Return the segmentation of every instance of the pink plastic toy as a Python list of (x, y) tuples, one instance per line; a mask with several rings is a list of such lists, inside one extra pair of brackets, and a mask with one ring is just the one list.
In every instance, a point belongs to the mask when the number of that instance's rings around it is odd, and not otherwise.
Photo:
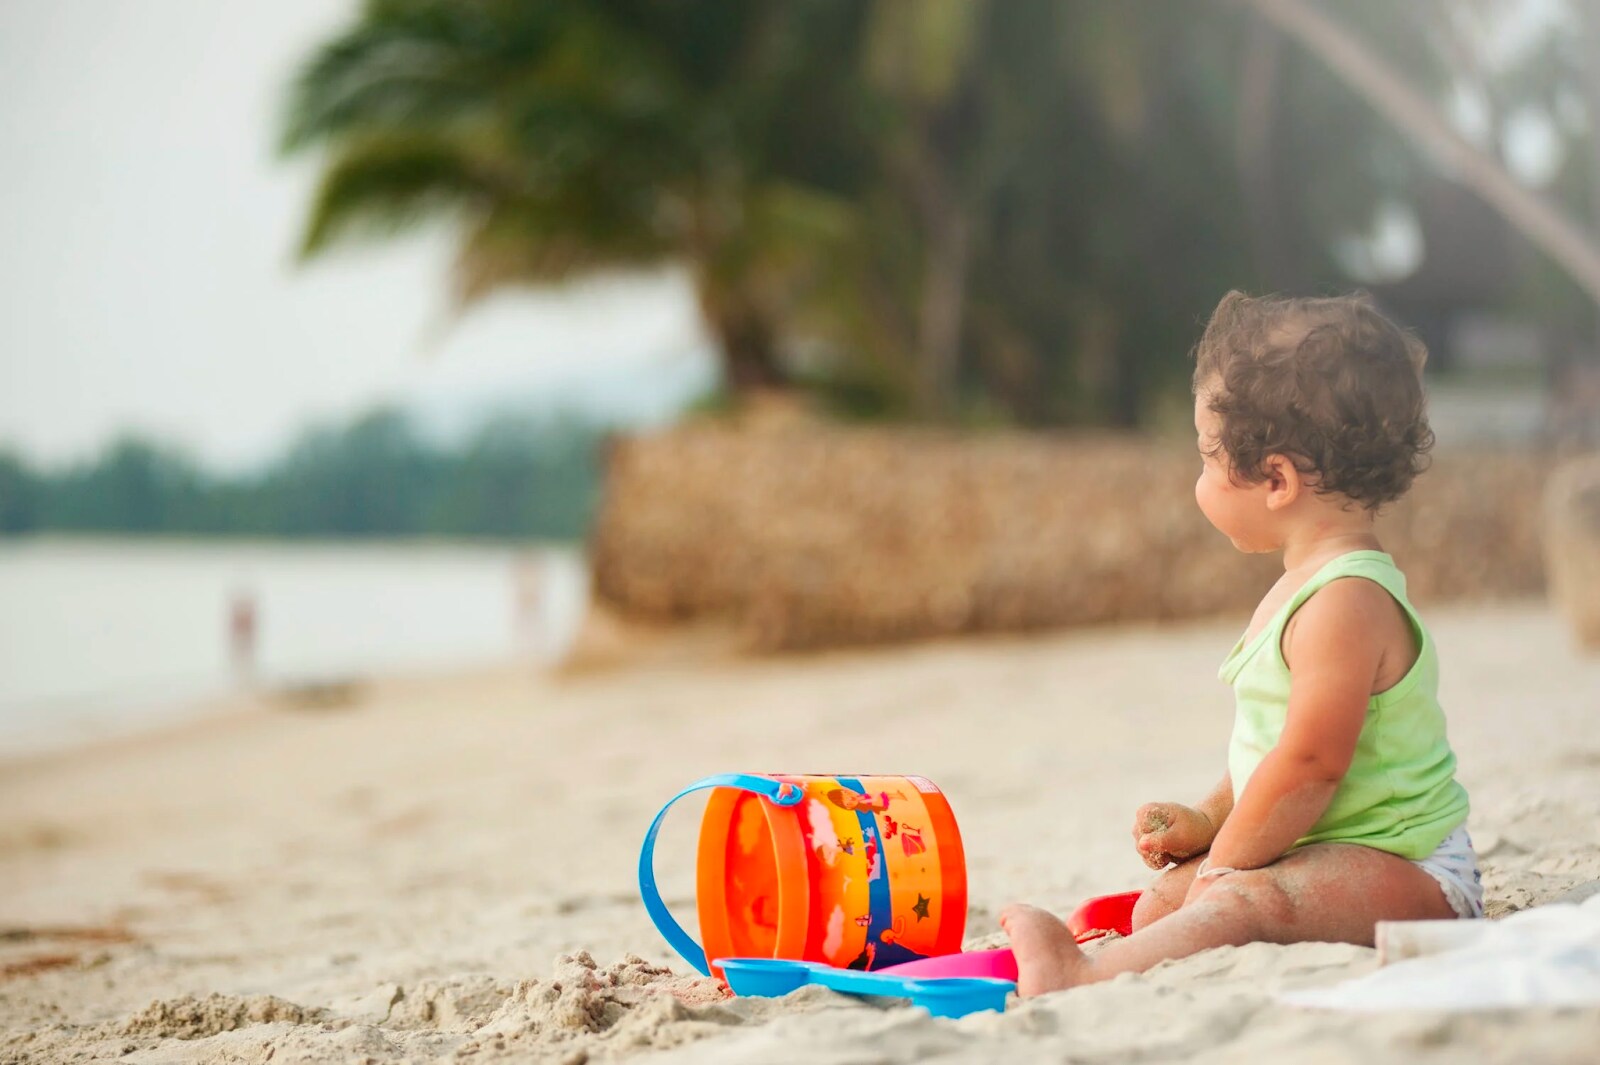
[(943, 955), (887, 967), (881, 971), (887, 974), (920, 979), (951, 977), (964, 978), (980, 977), (1016, 981), (1018, 970), (1013, 952), (1008, 948)]
[[(982, 977), (1016, 981), (1018, 970), (1013, 952), (1006, 948), (943, 955), (887, 967), (881, 971), (887, 974), (924, 979), (939, 977)], [(1079, 943), (1099, 938), (1111, 932), (1126, 936), (1132, 933), (1132, 913), (1141, 891), (1091, 898), (1073, 912), (1066, 923)]]

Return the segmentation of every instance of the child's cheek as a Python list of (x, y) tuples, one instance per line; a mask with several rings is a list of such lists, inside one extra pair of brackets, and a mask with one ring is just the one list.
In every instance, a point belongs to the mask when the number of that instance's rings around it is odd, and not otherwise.
[(1211, 483), (1209, 471), (1202, 473), (1195, 486), (1195, 497), (1198, 507), (1210, 522), (1220, 530), (1225, 531), (1223, 522), (1219, 520), (1222, 516), (1223, 509), (1217, 488)]
[(1209, 518), (1211, 514), (1210, 499), (1213, 493), (1208, 481), (1208, 473), (1203, 470), (1196, 482), (1194, 491), (1195, 501), (1202, 512)]

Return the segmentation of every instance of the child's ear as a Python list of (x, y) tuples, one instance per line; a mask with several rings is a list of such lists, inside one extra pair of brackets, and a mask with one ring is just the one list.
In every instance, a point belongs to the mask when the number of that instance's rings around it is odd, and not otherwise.
[(1272, 454), (1265, 459), (1262, 467), (1266, 477), (1267, 496), (1266, 501), (1268, 509), (1274, 511), (1288, 507), (1298, 499), (1304, 486), (1304, 481), (1299, 470), (1287, 456), (1280, 454)]

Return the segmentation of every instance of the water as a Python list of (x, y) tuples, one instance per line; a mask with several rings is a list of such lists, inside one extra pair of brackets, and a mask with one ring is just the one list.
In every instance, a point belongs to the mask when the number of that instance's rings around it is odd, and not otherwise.
[(541, 663), (556, 659), (574, 637), (584, 609), (587, 583), (581, 558), (575, 552), (497, 547), (183, 542), (0, 540), (0, 751), (11, 752), (77, 742), (166, 720), (240, 687), (244, 675), (235, 661), (229, 621), (236, 601), (253, 601), (256, 621), (254, 679), (265, 685), (342, 681), (380, 673), (424, 672), (522, 658)]

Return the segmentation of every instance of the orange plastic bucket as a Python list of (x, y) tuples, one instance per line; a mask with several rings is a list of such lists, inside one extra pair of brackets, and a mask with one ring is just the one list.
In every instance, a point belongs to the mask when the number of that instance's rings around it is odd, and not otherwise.
[(731, 774), (698, 782), (673, 799), (704, 788), (715, 788), (701, 822), (697, 869), (697, 908), (704, 946), (694, 943), (668, 914), (653, 883), (653, 846), (667, 803), (648, 832), (640, 864), (641, 892), (653, 919), (674, 948), (702, 972), (712, 972), (709, 962), (726, 957), (771, 957), (815, 961), (839, 967), (868, 970), (960, 951), (968, 903), (964, 855), (956, 821), (946, 798), (932, 782), (918, 776)]

